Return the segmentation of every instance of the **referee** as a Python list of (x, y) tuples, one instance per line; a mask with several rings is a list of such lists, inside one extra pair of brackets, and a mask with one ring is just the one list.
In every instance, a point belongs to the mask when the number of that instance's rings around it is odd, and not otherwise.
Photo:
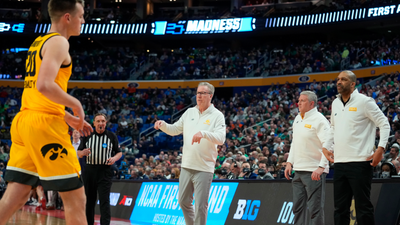
[(82, 151), (83, 154), (87, 155), (85, 172), (82, 174), (87, 201), (86, 202), (86, 214), (88, 225), (94, 225), (95, 206), (97, 199), (97, 191), (99, 196), (101, 217), (100, 222), (101, 225), (109, 225), (111, 217), (110, 210), (110, 201), (109, 199), (112, 182), (113, 172), (110, 165), (112, 165), (121, 158), (122, 154), (119, 149), (117, 136), (113, 133), (111, 131), (105, 130), (107, 121), (104, 114), (99, 113), (95, 115), (94, 122), (95, 131), (91, 135), (83, 138), (77, 151)]

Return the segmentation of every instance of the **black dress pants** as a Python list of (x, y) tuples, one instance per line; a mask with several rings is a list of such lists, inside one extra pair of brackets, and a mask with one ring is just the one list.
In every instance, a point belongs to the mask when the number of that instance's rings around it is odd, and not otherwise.
[(101, 225), (109, 225), (111, 220), (110, 205), (110, 193), (112, 182), (112, 171), (110, 166), (104, 165), (86, 165), (83, 176), (82, 176), (84, 184), (85, 192), (87, 200), (86, 205), (86, 214), (88, 225), (94, 225), (95, 208), (97, 200), (97, 195), (98, 193), (100, 204), (100, 211), (101, 215), (100, 222)]
[(348, 225), (350, 222), (350, 209), (353, 196), (355, 201), (356, 217), (358, 225), (375, 225), (374, 214), (374, 209), (370, 199), (371, 184), (373, 175), (373, 168), (368, 161), (364, 162), (335, 163), (334, 176), (334, 203), (335, 207), (334, 216), (335, 225)]

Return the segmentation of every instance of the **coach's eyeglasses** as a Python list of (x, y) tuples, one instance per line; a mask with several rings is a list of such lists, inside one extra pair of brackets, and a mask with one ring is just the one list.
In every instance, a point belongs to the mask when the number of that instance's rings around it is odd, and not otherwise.
[(207, 94), (211, 94), (208, 92), (197, 92), (197, 95), (202, 95), (203, 96)]

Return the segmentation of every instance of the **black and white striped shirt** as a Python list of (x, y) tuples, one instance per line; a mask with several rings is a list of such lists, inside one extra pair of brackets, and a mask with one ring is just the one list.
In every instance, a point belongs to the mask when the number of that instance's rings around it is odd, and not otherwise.
[(95, 130), (91, 135), (87, 137), (83, 137), (83, 138), (79, 147), (78, 150), (82, 150), (88, 148), (90, 148), (91, 153), (87, 157), (86, 161), (87, 165), (107, 165), (106, 161), (111, 157), (116, 155), (120, 151), (117, 136), (113, 133), (111, 131), (105, 130), (102, 134), (98, 134)]

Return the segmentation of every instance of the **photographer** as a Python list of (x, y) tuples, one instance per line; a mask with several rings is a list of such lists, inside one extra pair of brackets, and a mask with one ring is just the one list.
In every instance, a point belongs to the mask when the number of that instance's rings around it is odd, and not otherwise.
[(272, 174), (268, 171), (267, 165), (268, 165), (266, 160), (262, 160), (264, 161), (260, 161), (258, 164), (259, 169), (258, 170), (258, 175), (256, 179), (271, 180), (275, 179), (274, 178)]
[(149, 180), (149, 177), (144, 173), (144, 169), (142, 167), (140, 168), (139, 169), (137, 177), (138, 180)]
[(258, 176), (254, 173), (252, 171), (250, 167), (250, 164), (248, 162), (244, 162), (242, 165), (242, 169), (240, 174), (239, 175), (238, 179), (256, 179), (257, 177)]
[(228, 163), (224, 163), (221, 168), (220, 170), (221, 172), (221, 176), (219, 176), (219, 179), (234, 179), (236, 178), (234, 174), (231, 172), (230, 167), (231, 165)]
[(155, 180), (165, 180), (167, 179), (164, 174), (164, 170), (160, 169), (157, 169), (156, 176), (152, 179)]

